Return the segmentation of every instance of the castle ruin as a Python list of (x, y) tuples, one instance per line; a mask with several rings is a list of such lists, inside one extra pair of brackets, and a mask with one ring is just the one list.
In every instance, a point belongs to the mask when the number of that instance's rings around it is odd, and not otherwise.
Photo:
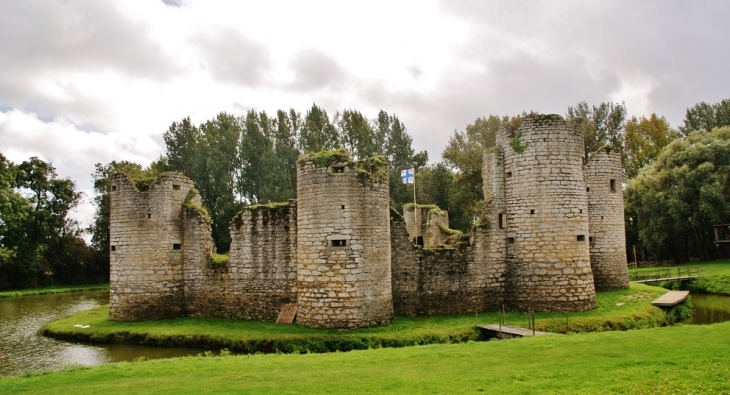
[(495, 149), (484, 154), (484, 213), (469, 235), (457, 237), (448, 228), (448, 214), (434, 207), (406, 206), (404, 217), (390, 208), (387, 166), (381, 158), (354, 161), (343, 155), (306, 156), (299, 161), (297, 176), (297, 201), (245, 207), (230, 224), (232, 242), (226, 263), (215, 263), (209, 221), (191, 181), (180, 174), (164, 173), (144, 192), (122, 173), (111, 178), (110, 255), (110, 319), (128, 321), (169, 318), (182, 315), (274, 320), (284, 304), (297, 304), (297, 322), (311, 327), (356, 328), (389, 323), (394, 315), (452, 314), (508, 308), (526, 311), (580, 311), (595, 308), (595, 291), (628, 288), (621, 186), (621, 158), (618, 152), (606, 147), (586, 158), (581, 130), (558, 115), (528, 115), (516, 131), (502, 126), (497, 136)]

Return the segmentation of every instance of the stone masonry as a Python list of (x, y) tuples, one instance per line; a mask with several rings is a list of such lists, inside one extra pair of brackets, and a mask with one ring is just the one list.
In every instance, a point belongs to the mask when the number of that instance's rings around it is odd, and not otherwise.
[(352, 328), (389, 323), (393, 315), (393, 307), (391, 285), (391, 267), (389, 213), (389, 192), (387, 171), (378, 177), (368, 173), (362, 174), (357, 170), (358, 163), (333, 163), (327, 166), (317, 165), (312, 159), (299, 163), (297, 177), (298, 213), (297, 218), (297, 258), (298, 322), (314, 327)]
[(629, 289), (627, 261), (625, 243), (625, 233), (623, 197), (621, 181), (622, 177), (621, 156), (619, 151), (609, 148), (603, 148), (592, 154), (586, 164), (586, 189), (588, 198), (590, 258), (596, 290), (601, 291), (617, 289)]
[[(230, 224), (232, 242), (226, 263), (213, 261), (214, 246), (210, 234), (210, 221), (190, 180), (180, 174), (166, 173), (144, 191), (123, 175), (112, 176), (110, 231), (111, 240), (110, 319), (129, 321), (167, 318), (185, 315), (275, 320), (283, 304), (297, 303), (297, 322), (308, 326), (347, 329), (389, 323), (394, 315), (448, 314), (500, 309), (503, 305), (517, 311), (575, 311), (595, 308), (595, 291), (628, 288), (621, 186), (621, 157), (608, 147), (592, 154), (586, 162), (580, 130), (557, 115), (528, 115), (516, 131), (504, 126), (497, 134), (495, 149), (484, 153), (484, 213), (469, 235), (458, 235), (448, 229), (448, 213), (433, 207), (415, 209), (419, 218), (406, 208), (404, 217), (390, 208), (387, 171), (371, 162), (340, 158), (325, 163), (308, 156), (298, 163), (297, 201), (245, 207)], [(415, 234), (423, 237), (424, 245), (414, 245)]]

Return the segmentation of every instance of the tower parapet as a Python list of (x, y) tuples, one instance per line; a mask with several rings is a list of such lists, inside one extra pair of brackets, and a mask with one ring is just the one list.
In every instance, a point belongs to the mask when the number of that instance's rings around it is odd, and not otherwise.
[(389, 323), (394, 315), (391, 286), (391, 272), (388, 175), (386, 160), (380, 157), (358, 162), (352, 161), (346, 151), (331, 151), (302, 158), (298, 164), (297, 179), (297, 262), (298, 322), (311, 327), (354, 328)]

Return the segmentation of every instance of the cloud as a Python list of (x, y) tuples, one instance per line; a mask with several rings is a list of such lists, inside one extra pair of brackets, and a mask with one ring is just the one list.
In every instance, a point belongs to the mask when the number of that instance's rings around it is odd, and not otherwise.
[(186, 2), (184, 1), (186, 0), (162, 0), (162, 3), (168, 6), (179, 8), (184, 6)]
[(296, 54), (290, 63), (290, 67), (294, 72), (294, 81), (290, 84), (291, 88), (297, 91), (304, 91), (315, 90), (325, 88), (339, 88), (345, 79), (345, 73), (343, 69), (333, 57), (313, 48), (308, 48)]
[(271, 65), (271, 61), (268, 51), (264, 45), (247, 37), (234, 28), (226, 28), (217, 31), (200, 34), (193, 39), (194, 44), (203, 56), (203, 62), (214, 79), (222, 83), (230, 83), (251, 87), (263, 84), (266, 80), (268, 71)]
[(53, 118), (70, 114), (78, 114), (78, 122), (85, 123), (81, 118), (93, 118), (95, 114), (104, 118), (103, 110), (96, 99), (81, 90), (80, 76), (107, 73), (114, 73), (140, 78), (164, 79), (179, 71), (175, 62), (166, 56), (160, 44), (147, 34), (147, 25), (127, 18), (110, 3), (90, 0), (75, 0), (59, 2), (50, 2), (39, 0), (30, 0), (18, 2), (3, 2), (0, 8), (0, 64), (0, 106), (4, 108), (17, 108), (24, 111), (34, 112), (45, 118)]

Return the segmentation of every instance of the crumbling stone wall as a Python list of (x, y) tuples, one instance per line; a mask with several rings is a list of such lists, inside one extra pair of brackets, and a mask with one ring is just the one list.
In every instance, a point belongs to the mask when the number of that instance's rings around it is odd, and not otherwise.
[(501, 153), (504, 173), (496, 172), (495, 177), (503, 177), (506, 206), (506, 249), (507, 271), (505, 287), (506, 301), (511, 308), (520, 310), (575, 311), (595, 308), (595, 295), (588, 244), (588, 210), (583, 169), (584, 151), (583, 135), (580, 128), (567, 124), (560, 115), (527, 115), (517, 131), (505, 126), (498, 131), (496, 145)]
[(434, 205), (421, 205), (415, 206), (412, 204), (403, 206), (403, 216), (408, 234), (414, 244), (419, 244), (426, 248), (429, 248), (442, 245), (450, 235), (444, 232), (442, 228), (449, 229), (449, 223), (448, 212), (442, 210)]
[(184, 217), (182, 204), (193, 184), (187, 177), (174, 173), (164, 173), (145, 191), (140, 191), (130, 179), (120, 173), (110, 179), (110, 319), (126, 321), (161, 319), (181, 315), (185, 309), (184, 302), (183, 265)]
[(419, 280), (421, 272), (419, 266), (419, 254), (412, 241), (406, 228), (406, 224), (402, 216), (391, 208), (390, 215), (391, 253), (392, 291), (394, 314), (414, 316), (418, 315), (420, 295), (419, 294)]
[(585, 172), (588, 201), (590, 258), (596, 290), (601, 291), (629, 288), (628, 270), (626, 252), (625, 224), (622, 185), (622, 176), (621, 155), (619, 151), (608, 147), (593, 153), (586, 163)]
[(228, 262), (222, 265), (214, 265), (208, 260), (191, 260), (186, 267), (186, 298), (188, 314), (196, 316), (215, 316), (250, 319), (271, 320), (276, 319), (282, 304), (295, 303), (297, 299), (296, 284), (296, 203), (292, 201), (287, 204), (259, 205), (244, 208), (233, 220), (230, 228), (232, 241), (228, 256)]
[(387, 171), (372, 171), (356, 162), (318, 164), (312, 159), (300, 160), (297, 173), (297, 262), (298, 322), (311, 327), (354, 328), (388, 323), (393, 318), (393, 308), (391, 281), (391, 269), (388, 178)]

